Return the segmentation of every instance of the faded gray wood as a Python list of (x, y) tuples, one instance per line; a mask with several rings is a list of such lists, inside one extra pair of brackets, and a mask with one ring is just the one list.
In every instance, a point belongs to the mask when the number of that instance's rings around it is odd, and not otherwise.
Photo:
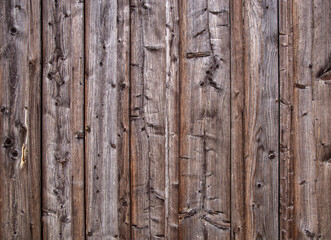
[(43, 38), (43, 64), (42, 121), (42, 162), (43, 178), (42, 182), (43, 196), (42, 208), (43, 228), (43, 238), (48, 239), (81, 239), (85, 236), (84, 197), (84, 140), (82, 136), (84, 125), (84, 47), (82, 43), (84, 39), (84, 23), (83, 12), (84, 6), (82, 2), (73, 1), (54, 1), (46, 0), (42, 6), (43, 26), (42, 30)]
[(178, 63), (179, 59), (178, 52), (178, 6), (176, 1), (170, 0), (166, 1), (132, 1), (131, 9), (131, 117), (131, 177), (132, 189), (131, 193), (132, 203), (132, 239), (152, 239), (156, 238), (177, 239), (178, 230), (178, 150), (178, 86), (179, 80)]
[(246, 212), (245, 227), (247, 230), (245, 239), (278, 239), (279, 223), (278, 205), (279, 169), (279, 156), (278, 152), (279, 144), (279, 111), (278, 100), (279, 96), (278, 71), (278, 40), (277, 1), (263, 1), (253, 0), (244, 2), (244, 16), (245, 62), (244, 66), (245, 84), (245, 97), (244, 126), (245, 131), (244, 142), (245, 180), (245, 204)]
[(293, 0), (279, 0), (279, 52), (280, 102), (280, 160), (279, 165), (280, 177), (279, 181), (280, 187), (280, 197), (279, 201), (280, 209), (280, 239), (294, 239), (294, 233), (294, 177), (293, 146), (293, 117), (292, 113), (293, 107), (293, 38)]
[(166, 3), (166, 69), (166, 111), (165, 136), (166, 138), (165, 149), (165, 207), (166, 211), (165, 216), (165, 239), (178, 239), (179, 235), (178, 228), (178, 221), (179, 181), (179, 102), (179, 84), (180, 80), (179, 67), (179, 8), (177, 0), (167, 0)]
[(86, 143), (85, 147), (86, 161), (86, 234), (88, 239), (130, 239), (130, 229), (129, 166), (129, 1), (91, 1), (86, 1), (85, 21), (86, 25), (86, 92), (85, 99)]
[(329, 27), (330, 23), (331, 9), (330, 2), (317, 0), (304, 5), (298, 1), (294, 1), (293, 18), (294, 46), (294, 79), (293, 83), (294, 87), (293, 100), (294, 138), (294, 171), (295, 175), (294, 180), (295, 197), (294, 206), (295, 211), (294, 219), (295, 227), (294, 238), (307, 239), (327, 239), (331, 237), (330, 222), (330, 214), (331, 209), (330, 200), (330, 192), (331, 194), (330, 181), (331, 177), (329, 164), (331, 155), (330, 124), (330, 104), (331, 100), (330, 93), (330, 46), (329, 41), (331, 32)]
[(0, 139), (1, 143), (0, 152), (0, 239), (40, 239), (41, 235), (40, 208), (40, 178), (41, 171), (40, 148), (40, 68), (41, 57), (40, 20), (40, 2), (35, 0), (25, 2), (5, 1), (0, 1), (0, 90)]
[(244, 111), (245, 82), (244, 61), (244, 51), (243, 4), (242, 0), (231, 1), (231, 10), (230, 14), (231, 18), (231, 239), (238, 240), (245, 239), (246, 235), (245, 212), (246, 214), (245, 197), (245, 167), (244, 148), (245, 138), (244, 133), (245, 129), (244, 120), (245, 120)]
[(180, 197), (179, 201), (180, 221), (180, 239), (230, 239), (230, 127), (230, 30), (229, 1), (180, 1), (180, 17), (181, 21), (180, 30), (181, 35), (180, 72), (180, 177)]
[(316, 156), (317, 178), (315, 181), (317, 200), (317, 217), (318, 227), (316, 233), (312, 232), (318, 239), (327, 239), (331, 238), (331, 152), (331, 41), (331, 5), (330, 1), (324, 0), (315, 0), (313, 6), (313, 35), (312, 60), (311, 64), (312, 70), (312, 96), (314, 120), (313, 124), (315, 137), (314, 142), (316, 146)]
[(295, 226), (294, 239), (310, 239), (314, 237), (318, 230), (317, 204), (316, 187), (316, 145), (314, 141), (314, 134), (313, 121), (314, 123), (313, 108), (312, 71), (309, 67), (312, 62), (313, 32), (312, 28), (313, 24), (313, 4), (311, 1), (304, 4), (296, 0), (293, 0), (293, 34), (294, 38), (293, 53), (294, 73), (293, 86), (294, 84), (293, 99), (293, 129), (294, 133), (293, 142), (294, 164), (294, 189), (295, 193), (294, 208), (294, 218)]

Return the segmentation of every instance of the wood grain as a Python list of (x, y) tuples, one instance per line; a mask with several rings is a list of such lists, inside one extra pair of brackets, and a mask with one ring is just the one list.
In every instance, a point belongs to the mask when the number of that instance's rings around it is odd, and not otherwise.
[(131, 109), (130, 117), (131, 123), (131, 177), (132, 189), (131, 193), (132, 203), (132, 239), (152, 239), (157, 238), (176, 239), (178, 232), (178, 123), (178, 88), (179, 78), (178, 63), (179, 59), (178, 52), (178, 1), (168, 0), (166, 1), (132, 1), (131, 6)]
[(331, 5), (330, 1), (322, 0), (315, 0), (313, 6), (313, 39), (312, 56), (313, 58), (311, 63), (312, 67), (312, 85), (313, 97), (312, 99), (314, 112), (314, 120), (313, 124), (315, 137), (314, 138), (314, 142), (316, 146), (316, 156), (317, 178), (315, 182), (317, 201), (317, 217), (318, 227), (315, 236), (321, 239), (327, 239), (331, 237), (331, 184), (330, 186), (331, 178), (331, 114), (331, 77), (330, 73), (331, 67), (331, 31), (330, 27), (331, 21)]
[(41, 206), (40, 197), (41, 162), (40, 155), (40, 82), (41, 45), (40, 32), (40, 2), (36, 0), (25, 2), (1, 1), (0, 6), (0, 79), (0, 137), (1, 141), (0, 156), (0, 229), (0, 239), (40, 239), (41, 231), (40, 210)]
[(42, 136), (43, 204), (42, 208), (43, 222), (43, 238), (48, 239), (81, 239), (85, 236), (84, 197), (84, 138), (80, 137), (84, 127), (84, 47), (82, 43), (84, 39), (84, 25), (83, 12), (84, 6), (82, 2), (73, 1), (52, 1), (48, 0), (43, 2), (42, 9), (43, 22), (42, 26), (43, 42), (43, 54), (42, 101), (43, 105), (42, 128)]
[(181, 21), (180, 28), (181, 49), (180, 56), (180, 144), (180, 196), (179, 205), (180, 217), (180, 239), (230, 239), (230, 109), (230, 32), (229, 1), (180, 1), (180, 17)]
[(314, 1), (304, 5), (297, 1), (294, 1), (293, 17), (294, 39), (294, 91), (293, 95), (294, 137), (294, 169), (295, 175), (294, 182), (295, 196), (294, 207), (295, 213), (294, 217), (295, 227), (294, 238), (307, 239), (327, 239), (331, 236), (330, 227), (330, 218), (329, 213), (331, 208), (329, 195), (331, 191), (330, 184), (330, 172), (329, 165), (331, 153), (330, 129), (330, 87), (328, 83), (329, 79), (330, 61), (330, 47), (329, 40), (331, 31), (329, 27), (330, 21), (331, 7), (329, 1)]
[(278, 234), (279, 228), (278, 221), (279, 216), (278, 212), (279, 162), (279, 156), (278, 152), (279, 144), (279, 111), (278, 100), (279, 96), (278, 71), (278, 36), (277, 5), (277, 1), (263, 1), (254, 0), (244, 2), (244, 17), (245, 59), (245, 110), (244, 114), (245, 144), (244, 148), (245, 168), (245, 187), (246, 217), (245, 222), (247, 230), (246, 239), (278, 239)]
[(244, 112), (245, 104), (245, 71), (243, 71), (244, 65), (244, 50), (243, 1), (240, 0), (236, 1), (231, 1), (231, 10), (230, 14), (231, 18), (231, 239), (245, 239), (246, 233), (245, 215), (246, 211), (245, 200), (245, 191), (246, 187), (245, 178), (245, 162), (244, 153), (245, 135), (244, 137), (245, 125), (244, 123), (245, 119)]
[(86, 1), (85, 21), (86, 25), (86, 80), (85, 109), (86, 124), (85, 128), (86, 138), (85, 150), (86, 156), (86, 235), (88, 239), (129, 239), (130, 233), (129, 162), (129, 41), (129, 1), (99, 1)]
[(279, 201), (280, 209), (280, 239), (294, 239), (294, 179), (293, 138), (293, 97), (293, 45), (293, 0), (281, 0), (279, 3), (279, 52), (280, 102), (280, 160), (279, 165), (280, 177), (279, 181), (280, 187), (280, 197)]
[(327, 0), (300, 1), (296, 0), (236, 0), (112, 0), (44, 0), (7, 0), (0, 3), (0, 239), (251, 239), (331, 239), (331, 175), (330, 171), (331, 153), (331, 44), (331, 3)]

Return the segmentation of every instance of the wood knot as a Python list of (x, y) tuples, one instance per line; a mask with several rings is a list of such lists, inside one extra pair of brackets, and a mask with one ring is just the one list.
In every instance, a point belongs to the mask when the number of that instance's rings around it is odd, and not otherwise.
[(16, 148), (13, 148), (10, 153), (10, 157), (14, 160), (16, 160), (18, 158), (19, 152)]
[(11, 147), (12, 146), (14, 142), (12, 138), (8, 136), (7, 136), (4, 141), (3, 143), (3, 147), (6, 148)]

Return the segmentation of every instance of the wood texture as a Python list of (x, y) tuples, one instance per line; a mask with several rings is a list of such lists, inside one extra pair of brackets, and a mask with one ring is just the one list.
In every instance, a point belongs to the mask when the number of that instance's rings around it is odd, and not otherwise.
[(180, 199), (179, 203), (180, 235), (180, 239), (230, 239), (230, 111), (230, 30), (229, 1), (209, 1), (181, 1), (180, 10), (181, 23), (180, 28), (181, 37), (180, 68), (180, 165)]
[(86, 1), (85, 15), (86, 19), (86, 90), (85, 101), (86, 105), (85, 120), (86, 146), (85, 144), (86, 160), (86, 235), (88, 239), (129, 239), (130, 234), (129, 155), (129, 38), (129, 1), (100, 1)]
[(293, 1), (293, 11), (294, 57), (293, 61), (294, 65), (294, 79), (293, 107), (294, 129), (294, 170), (295, 174), (294, 181), (295, 196), (294, 207), (294, 217), (295, 227), (294, 238), (307, 239), (326, 239), (330, 238), (330, 218), (329, 213), (331, 208), (329, 195), (331, 190), (329, 182), (330, 180), (330, 172), (329, 165), (331, 153), (330, 142), (330, 86), (328, 81), (330, 80), (330, 46), (329, 42), (330, 34), (330, 21), (331, 7), (329, 1), (314, 1), (304, 5), (297, 1)]
[(132, 1), (131, 10), (131, 108), (130, 116), (131, 124), (131, 177), (132, 189), (131, 193), (132, 203), (132, 239), (152, 239), (163, 238), (170, 239), (177, 238), (178, 218), (178, 138), (178, 64), (179, 60), (178, 51), (178, 5), (176, 1), (168, 0), (166, 1)]
[(84, 47), (81, 43), (84, 39), (83, 3), (74, 1), (43, 1), (43, 22), (42, 26), (43, 42), (42, 107), (42, 135), (43, 199), (42, 207), (43, 223), (43, 238), (48, 239), (69, 239), (73, 238), (80, 239), (85, 235), (84, 198), (84, 139), (80, 136), (84, 128)]
[(40, 153), (40, 82), (41, 43), (40, 34), (40, 2), (35, 0), (25, 2), (1, 1), (0, 6), (0, 66), (0, 137), (1, 141), (0, 158), (0, 239), (40, 239), (41, 235), (40, 212), (41, 207), (40, 196), (41, 192), (40, 185), (41, 162)]
[(245, 105), (244, 118), (245, 140), (244, 147), (245, 169), (245, 206), (247, 210), (245, 217), (246, 239), (278, 239), (278, 234), (279, 228), (278, 224), (279, 218), (278, 210), (279, 164), (279, 156), (278, 152), (279, 146), (279, 111), (278, 100), (279, 96), (278, 71), (278, 42), (277, 1), (263, 1), (254, 0), (244, 2), (244, 13), (245, 63), (244, 67), (245, 73)]
[(281, 0), (279, 3), (279, 52), (280, 102), (280, 148), (280, 158), (279, 167), (280, 177), (279, 181), (280, 187), (280, 197), (279, 201), (280, 213), (280, 239), (294, 239), (294, 176), (293, 141), (293, 90), (293, 0)]
[(331, 239), (331, 137), (331, 44), (331, 3), (327, 0), (300, 1), (296, 0), (163, 0), (44, 0), (5, 0), (0, 3), (0, 239), (189, 239), (255, 239)]
[(244, 147), (245, 141), (245, 123), (244, 125), (245, 117), (245, 71), (243, 71), (244, 65), (244, 28), (243, 1), (239, 0), (237, 1), (231, 1), (231, 10), (230, 14), (231, 18), (231, 238), (236, 240), (245, 239), (246, 235), (246, 230), (245, 217), (247, 209), (245, 205), (245, 185), (246, 187), (245, 177), (246, 173), (245, 168)]

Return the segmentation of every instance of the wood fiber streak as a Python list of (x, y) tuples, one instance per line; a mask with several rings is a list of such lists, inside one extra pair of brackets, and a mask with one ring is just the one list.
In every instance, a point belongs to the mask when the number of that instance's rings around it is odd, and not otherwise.
[(331, 235), (330, 224), (330, 214), (331, 209), (330, 198), (331, 190), (330, 185), (331, 175), (330, 170), (331, 146), (330, 135), (331, 131), (330, 120), (331, 104), (330, 73), (330, 39), (331, 35), (330, 26), (331, 6), (329, 1), (316, 0), (306, 4), (293, 0), (294, 53), (294, 81), (293, 106), (294, 128), (294, 187), (295, 191), (294, 212), (294, 239), (329, 239)]
[(131, 109), (130, 113), (131, 129), (131, 159), (132, 239), (156, 239), (161, 238), (176, 239), (178, 232), (178, 111), (178, 89), (179, 77), (178, 64), (179, 60), (178, 51), (178, 5), (176, 0), (154, 1), (131, 1)]
[(293, 94), (293, 15), (293, 0), (279, 0), (279, 52), (280, 102), (280, 161), (279, 165), (280, 177), (279, 181), (280, 187), (280, 197), (279, 201), (280, 209), (280, 239), (294, 239), (294, 178), (293, 145)]
[(244, 145), (245, 141), (244, 132), (244, 123), (245, 119), (244, 112), (245, 104), (244, 106), (245, 84), (245, 71), (243, 71), (244, 65), (244, 43), (243, 12), (243, 0), (239, 0), (237, 1), (231, 1), (231, 11), (230, 15), (231, 17), (231, 238), (235, 240), (245, 239), (246, 234), (245, 215), (246, 210), (245, 201), (245, 172)]
[(86, 47), (85, 45), (86, 65), (85, 80), (86, 84), (85, 101), (85, 136), (86, 142), (85, 146), (86, 166), (86, 233), (87, 239), (130, 239), (130, 198), (129, 191), (130, 187), (129, 176), (129, 49), (129, 1), (86, 1), (85, 14)]
[(41, 177), (40, 140), (40, 86), (41, 80), (40, 75), (41, 65), (40, 13), (41, 12), (39, 0), (29, 1), (0, 1), (0, 90), (0, 139), (1, 143), (0, 150), (0, 239), (41, 239), (41, 223), (40, 219), (41, 213), (40, 181)]
[(181, 49), (180, 56), (180, 158), (180, 197), (179, 201), (180, 239), (230, 239), (230, 188), (231, 184), (230, 177), (230, 54), (230, 30), (229, 1), (209, 1), (180, 1), (180, 17), (181, 21), (180, 28)]
[(245, 131), (244, 138), (245, 180), (245, 202), (246, 212), (245, 227), (247, 231), (245, 239), (278, 239), (278, 230), (279, 232), (278, 220), (279, 216), (278, 211), (279, 162), (278, 150), (279, 140), (279, 119), (278, 96), (278, 40), (277, 1), (263, 1), (253, 0), (244, 2), (244, 29), (245, 49), (245, 97), (244, 126)]
[(84, 62), (84, 49), (83, 44), (84, 34), (83, 3), (75, 1), (57, 1), (45, 0), (42, 5), (42, 14), (43, 18), (42, 27), (43, 44), (42, 105), (42, 167), (42, 175), (43, 189), (42, 204), (43, 235), (44, 239), (81, 239), (85, 236), (84, 199), (84, 139), (79, 136), (83, 132), (84, 92), (84, 80), (83, 76)]

